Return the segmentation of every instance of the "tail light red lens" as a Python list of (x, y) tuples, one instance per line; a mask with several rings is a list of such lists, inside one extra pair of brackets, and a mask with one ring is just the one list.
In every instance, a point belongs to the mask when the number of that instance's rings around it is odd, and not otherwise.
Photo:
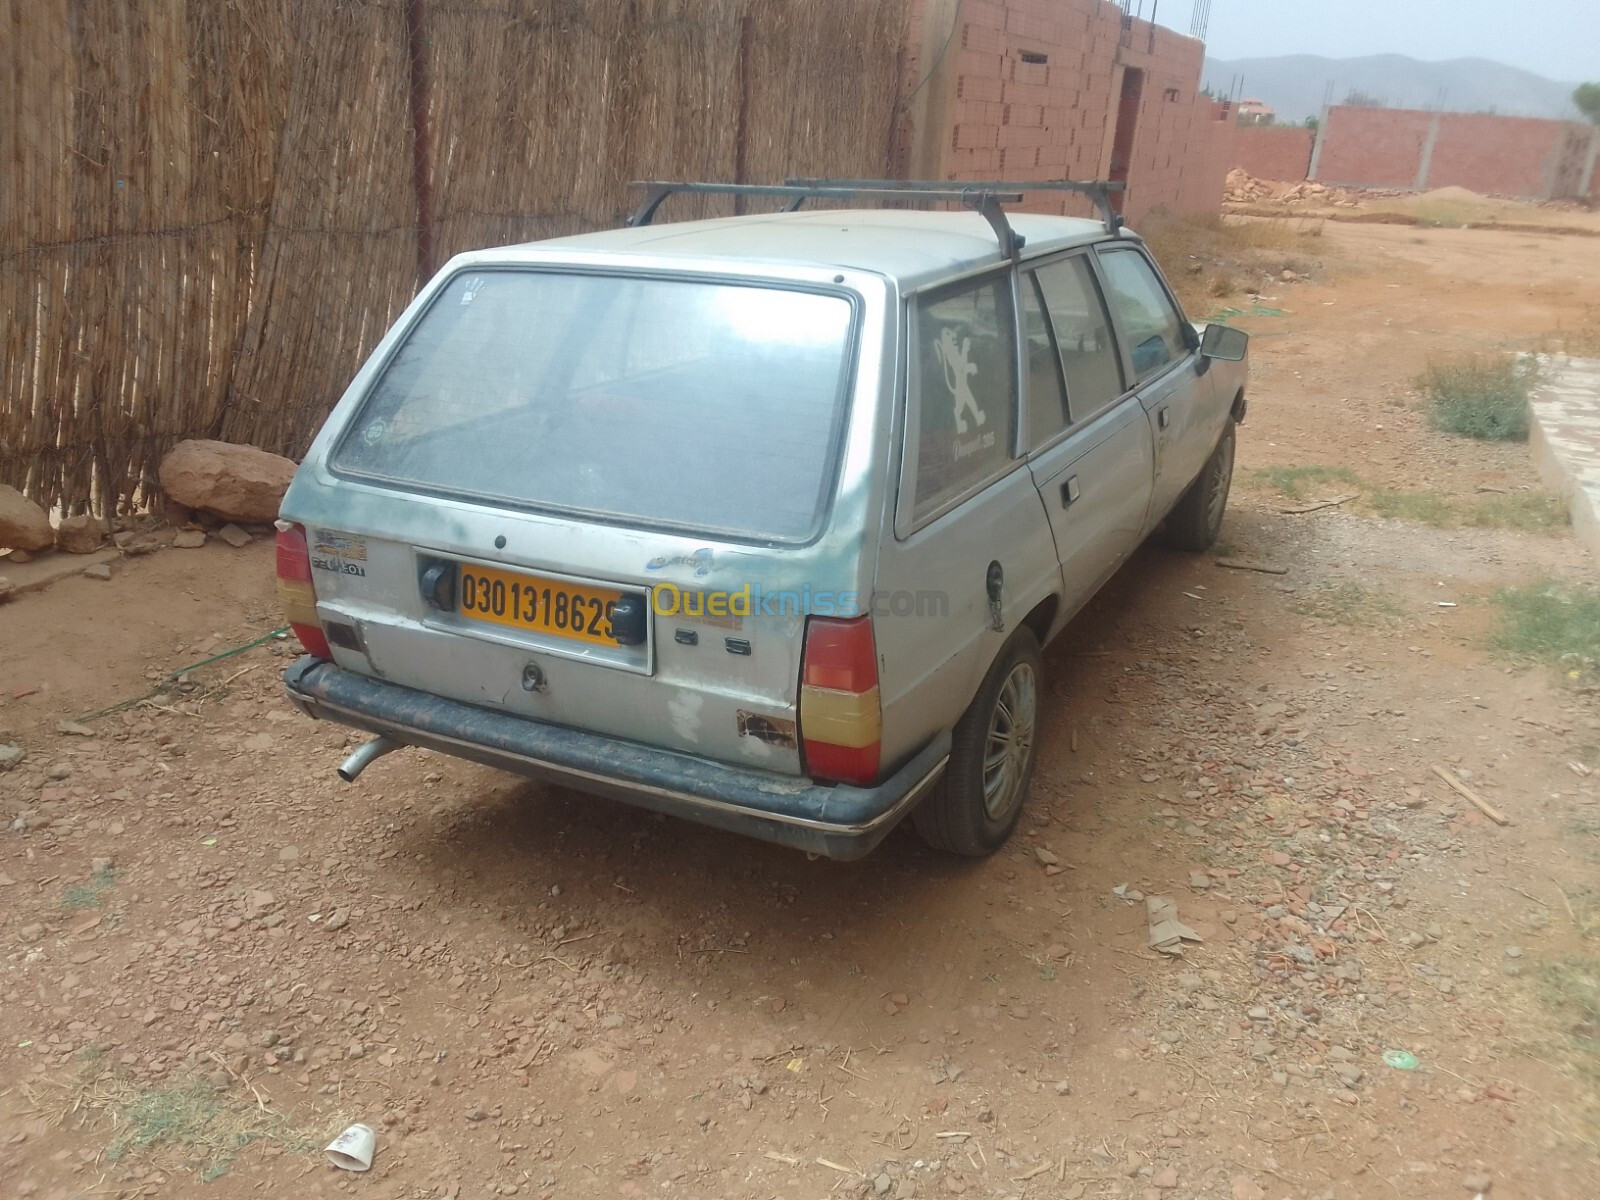
[(874, 635), (870, 616), (845, 619), (810, 616), (807, 621), (800, 692), (800, 724), (806, 767), (814, 779), (864, 785), (875, 781), (880, 769), (882, 720)]
[(319, 621), (316, 610), (317, 600), (312, 574), (309, 549), (303, 527), (280, 520), (277, 524), (276, 553), (277, 593), (281, 610), (303, 648), (316, 657), (332, 659), (331, 649)]

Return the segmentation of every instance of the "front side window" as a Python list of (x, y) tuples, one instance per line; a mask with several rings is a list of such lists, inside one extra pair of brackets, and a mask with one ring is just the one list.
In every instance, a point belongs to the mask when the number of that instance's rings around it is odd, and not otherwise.
[(329, 460), (335, 471), (387, 484), (508, 504), (759, 540), (802, 541), (814, 535), (830, 494), (849, 373), (854, 305), (842, 295), (704, 281), (515, 270), (465, 271), (447, 283), (389, 360)]
[(1051, 320), (1066, 380), (1067, 398), (1071, 421), (1082, 421), (1106, 407), (1124, 392), (1121, 364), (1105, 306), (1088, 257), (1080, 254), (1039, 267), (1034, 273)]
[(916, 407), (918, 439), (912, 520), (919, 521), (996, 474), (1011, 458), (1015, 432), (1016, 356), (1009, 278), (1002, 276), (923, 296), (916, 306), (910, 395)]
[(1153, 267), (1137, 249), (1101, 251), (1100, 260), (1106, 274), (1110, 301), (1117, 311), (1128, 340), (1135, 378), (1141, 381), (1159, 372), (1185, 355), (1189, 348), (1183, 332), (1183, 319), (1166, 292)]

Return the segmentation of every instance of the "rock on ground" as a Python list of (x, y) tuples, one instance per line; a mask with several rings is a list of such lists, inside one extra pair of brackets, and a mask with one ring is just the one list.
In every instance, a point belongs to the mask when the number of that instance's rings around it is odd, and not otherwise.
[(45, 510), (12, 487), (0, 484), (0, 546), (28, 551), (44, 550), (54, 545), (55, 537)]
[(99, 548), (104, 536), (104, 524), (90, 515), (77, 515), (62, 520), (55, 533), (55, 545), (61, 551), (74, 554), (88, 554)]
[(189, 508), (209, 512), (232, 522), (270, 522), (276, 518), (279, 505), (297, 466), (292, 460), (252, 447), (207, 440), (182, 441), (162, 459), (159, 471), (161, 486), (171, 499)]

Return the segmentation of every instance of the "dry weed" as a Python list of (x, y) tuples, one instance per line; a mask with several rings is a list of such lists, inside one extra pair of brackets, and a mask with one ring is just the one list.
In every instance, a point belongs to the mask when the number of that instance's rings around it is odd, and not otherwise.
[(1253, 288), (1248, 280), (1276, 279), (1285, 268), (1299, 275), (1313, 274), (1323, 266), (1327, 257), (1321, 236), (1325, 221), (1305, 218), (1226, 218), (1216, 213), (1178, 218), (1154, 217), (1141, 232), (1191, 318), (1199, 319), (1214, 309), (1213, 300)]
[[(107, 1066), (102, 1053), (92, 1047), (81, 1055), (79, 1070), (66, 1079), (39, 1079), (23, 1086), (33, 1111), (52, 1127), (65, 1127), (107, 1138), (104, 1157), (113, 1162), (136, 1156), (153, 1161), (170, 1170), (195, 1172), (206, 1182), (225, 1174), (240, 1151), (257, 1142), (274, 1142), (291, 1152), (307, 1153), (322, 1143), (323, 1123), (314, 1129), (297, 1126), (289, 1115), (275, 1110), (259, 1090), (228, 1070), (236, 1086), (224, 1087), (196, 1073), (159, 1083), (142, 1084)], [(336, 1128), (337, 1118), (330, 1118), (326, 1126)]]

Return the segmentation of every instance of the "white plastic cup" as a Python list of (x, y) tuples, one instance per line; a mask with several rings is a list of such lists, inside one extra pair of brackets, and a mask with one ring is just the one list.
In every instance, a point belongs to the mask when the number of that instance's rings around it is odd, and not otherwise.
[(342, 1169), (357, 1172), (364, 1172), (370, 1169), (375, 1149), (375, 1133), (372, 1128), (363, 1124), (352, 1124), (326, 1147), (327, 1160), (333, 1165)]

